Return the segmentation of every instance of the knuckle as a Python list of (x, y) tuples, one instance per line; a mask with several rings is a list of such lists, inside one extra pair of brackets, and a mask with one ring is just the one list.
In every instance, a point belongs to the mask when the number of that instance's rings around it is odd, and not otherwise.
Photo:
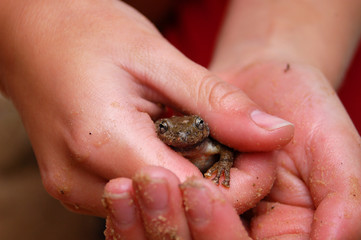
[(70, 131), (70, 134), (67, 135), (65, 139), (66, 151), (68, 152), (70, 160), (78, 162), (84, 165), (85, 164), (90, 163), (91, 159), (90, 158), (107, 143), (109, 142), (111, 137), (110, 130), (104, 129), (100, 123), (98, 125), (96, 122), (92, 124), (82, 122), (81, 127), (79, 123), (78, 126), (74, 126)]
[(234, 110), (240, 108), (244, 102), (246, 98), (244, 96), (243, 92), (238, 88), (228, 83), (223, 81), (214, 75), (209, 74), (204, 76), (198, 85), (198, 91), (199, 103), (204, 102), (208, 103), (209, 110), (228, 109), (232, 109)]
[(74, 203), (61, 202), (62, 204), (68, 211), (79, 214), (85, 214), (90, 215), (88, 214), (93, 214), (93, 212), (87, 209), (83, 208), (79, 205)]
[(46, 176), (42, 176), (42, 179), (44, 187), (49, 194), (56, 199), (62, 202), (67, 201), (69, 201), (70, 189), (70, 188), (62, 176), (62, 174), (57, 174), (51, 173), (53, 174), (48, 173), (50, 174), (46, 174)]
[(142, 36), (134, 40), (132, 44), (129, 58), (131, 58), (129, 62), (124, 64), (129, 69), (143, 81), (147, 80), (149, 76), (157, 75), (158, 72), (162, 71), (162, 68), (167, 64), (168, 60), (167, 58), (163, 58), (162, 56), (169, 56), (170, 53), (169, 44), (166, 44), (164, 39), (163, 39), (158, 36), (150, 35), (145, 38)]
[(49, 156), (46, 160), (43, 155), (40, 162), (48, 162), (44, 164), (41, 164), (40, 169), (41, 177), (43, 185), (45, 189), (51, 196), (62, 202), (68, 201), (67, 202), (71, 201), (73, 193), (74, 179), (74, 169), (72, 169), (72, 163), (66, 158), (61, 157), (59, 158), (53, 156), (51, 160), (50, 160)]
[(80, 208), (77, 204), (65, 203), (67, 202), (62, 202), (62, 205), (69, 211), (76, 213), (80, 213), (81, 211), (80, 212)]
[(164, 40), (159, 36), (152, 33), (144, 33), (140, 34), (136, 34), (132, 36), (132, 42), (131, 40), (130, 50), (131, 56), (140, 61), (144, 61), (143, 57), (150, 60), (152, 55), (158, 55), (157, 53), (158, 51), (163, 49), (164, 47)]
[[(69, 139), (68, 139), (66, 143), (69, 154), (70, 159), (75, 161), (78, 162), (83, 163), (87, 162), (88, 159), (89, 161), (90, 151), (90, 140), (85, 136), (85, 133), (81, 133), (77, 132)], [(90, 131), (87, 135), (92, 135)]]

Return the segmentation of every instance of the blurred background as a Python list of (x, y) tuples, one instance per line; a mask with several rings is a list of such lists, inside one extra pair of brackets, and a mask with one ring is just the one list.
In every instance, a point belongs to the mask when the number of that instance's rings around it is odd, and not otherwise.
[(103, 220), (93, 217), (78, 215), (67, 211), (58, 201), (54, 199), (47, 193), (43, 187), (35, 158), (33, 154), (24, 129), (17, 113), (11, 103), (0, 95), (0, 240), (7, 240), (30, 239), (75, 240), (84, 239), (95, 240), (104, 239), (102, 233), (104, 229), (104, 225)]

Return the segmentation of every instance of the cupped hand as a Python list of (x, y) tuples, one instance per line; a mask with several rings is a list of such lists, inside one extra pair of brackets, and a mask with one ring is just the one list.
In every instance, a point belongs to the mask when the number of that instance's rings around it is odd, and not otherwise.
[[(201, 174), (194, 166), (162, 143), (156, 136), (153, 121), (164, 111), (162, 106), (168, 105), (182, 112), (201, 115), (209, 124), (215, 138), (240, 151), (266, 151), (281, 147), (291, 140), (294, 127), (288, 122), (265, 113), (239, 89), (221, 80), (204, 68), (187, 59), (166, 41), (149, 21), (136, 11), (120, 1), (111, 0), (105, 1), (63, 1), (47, 0), (26, 2), (14, 1), (4, 2), (2, 20), (0, 47), (1, 89), (15, 104), (21, 115), (37, 158), (44, 184), (49, 193), (76, 212), (106, 216), (100, 200), (107, 180), (119, 177), (130, 177), (140, 168), (146, 165), (156, 165), (168, 168), (184, 181), (186, 176)], [(275, 171), (271, 153), (256, 157), (254, 162), (245, 160), (241, 170), (233, 169), (230, 190), (221, 189), (241, 212), (246, 201), (251, 207), (269, 191), (274, 181)], [(246, 189), (243, 195), (236, 195), (241, 189)]]
[[(293, 141), (275, 154), (277, 165), (277, 177), (271, 192), (241, 221), (231, 203), (219, 189), (200, 178), (191, 178), (177, 188), (181, 181), (170, 172), (161, 168), (148, 168), (138, 172), (133, 179), (115, 179), (106, 185), (104, 197), (108, 211), (108, 222), (106, 236), (110, 238), (120, 236), (126, 239), (166, 239), (170, 238), (191, 239), (279, 239), (360, 239), (361, 195), (360, 179), (361, 171), (361, 157), (360, 138), (352, 124), (334, 91), (322, 74), (313, 68), (295, 64), (266, 62), (254, 65), (224, 77), (247, 92), (253, 99), (270, 112), (292, 120), (295, 124), (295, 137)], [(253, 159), (256, 154), (244, 154), (236, 167), (240, 168), (243, 162)]]
[(251, 236), (257, 239), (267, 239), (276, 237), (278, 239), (340, 239), (359, 239), (361, 235), (360, 227), (361, 209), (361, 140), (339, 99), (337, 95), (323, 74), (316, 69), (311, 67), (293, 63), (264, 61), (252, 64), (239, 71), (227, 71), (227, 74), (220, 74), (224, 79), (245, 91), (253, 100), (269, 112), (287, 119), (295, 124), (295, 133), (293, 141), (277, 153), (277, 177), (271, 192), (266, 199), (255, 208), (255, 216), (251, 222)]

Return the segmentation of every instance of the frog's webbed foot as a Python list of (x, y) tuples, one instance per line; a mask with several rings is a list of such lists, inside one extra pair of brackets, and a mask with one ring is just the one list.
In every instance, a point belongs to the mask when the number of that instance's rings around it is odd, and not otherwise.
[(211, 180), (218, 185), (219, 185), (219, 180), (222, 174), (224, 173), (224, 175), (225, 179), (222, 181), (222, 185), (228, 188), (230, 187), (230, 170), (233, 164), (233, 161), (225, 160), (221, 160), (215, 163), (214, 163), (212, 167), (208, 169), (204, 176), (208, 178), (212, 176), (215, 172), (216, 174), (216, 176)]

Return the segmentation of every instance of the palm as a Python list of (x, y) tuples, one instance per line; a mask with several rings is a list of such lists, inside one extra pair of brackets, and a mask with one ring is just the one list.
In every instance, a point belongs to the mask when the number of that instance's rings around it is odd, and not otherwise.
[[(277, 179), (272, 190), (267, 199), (258, 206), (257, 216), (252, 221), (252, 231), (254, 236), (263, 237), (295, 233), (307, 236), (311, 231), (311, 236), (326, 240), (329, 233), (336, 231), (339, 236), (344, 232), (358, 234), (355, 220), (361, 216), (361, 212), (358, 207), (361, 202), (361, 190), (360, 186), (361, 168), (360, 158), (361, 160), (360, 138), (331, 87), (323, 76), (314, 69), (294, 65), (288, 66), (284, 64), (267, 64), (249, 68), (231, 77), (223, 76), (228, 81), (243, 89), (252, 99), (270, 113), (281, 117), (295, 124), (295, 133), (294, 140), (278, 153)], [(282, 224), (291, 222), (294, 224)]]

